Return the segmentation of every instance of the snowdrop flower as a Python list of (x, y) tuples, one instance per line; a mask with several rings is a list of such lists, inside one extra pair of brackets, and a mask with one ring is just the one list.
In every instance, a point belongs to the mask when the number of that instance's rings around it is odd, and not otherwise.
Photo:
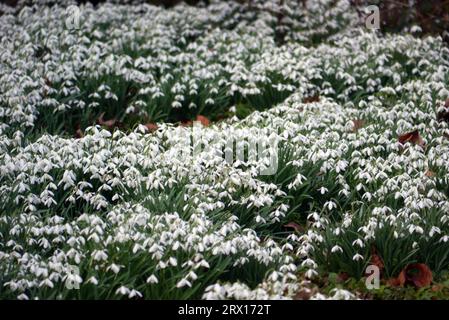
[(21, 293), (23, 294), (21, 294), (18, 296), (17, 297), (18, 300), (29, 300), (29, 297), (25, 294)]
[(115, 264), (111, 264), (107, 269), (107, 270), (111, 270), (113, 273), (118, 274), (121, 268), (119, 268), (121, 267)]
[(328, 189), (324, 187), (322, 187), (317, 190), (323, 195), (328, 192)]
[(99, 282), (98, 281), (94, 276), (91, 277), (85, 282), (93, 284), (94, 285), (98, 285)]
[(340, 252), (341, 254), (343, 251), (343, 250), (340, 246), (336, 245), (333, 247), (332, 246), (331, 252), (334, 253)]
[(191, 287), (192, 285), (190, 281), (189, 283), (189, 281), (185, 279), (181, 279), (176, 285), (177, 288), (187, 287)]
[[(126, 298), (148, 298), (134, 288), (145, 286), (127, 275), (130, 256), (137, 265), (145, 259), (146, 267), (154, 273), (145, 280), (152, 287), (144, 293), (158, 297), (160, 268), (174, 275), (166, 284), (180, 289), (193, 286), (193, 281), (202, 281), (219, 254), (232, 268), (260, 264), (272, 269), (253, 290), (244, 281), (209, 283), (202, 297), (226, 299), (291, 299), (297, 291), (296, 269), (304, 265), (307, 277), (315, 277), (338, 262), (359, 264), (364, 256), (347, 252), (346, 246), (337, 245), (344, 237), (354, 236), (353, 248), (364, 248), (388, 231), (395, 239), (387, 244), (400, 251), (411, 242), (419, 254), (438, 266), (438, 255), (429, 255), (423, 248), (446, 245), (449, 201), (443, 187), (448, 183), (441, 175), (449, 166), (445, 102), (447, 98), (447, 46), (437, 37), (418, 38), (405, 33), (384, 35), (360, 30), (356, 12), (341, 0), (330, 9), (326, 1), (307, 1), (316, 14), (305, 20), (295, 1), (291, 1), (282, 28), (287, 40), (282, 46), (274, 39), (276, 14), (259, 8), (249, 13), (247, 5), (223, 1), (213, 2), (207, 7), (186, 6), (170, 9), (148, 6), (114, 5), (80, 6), (83, 18), (79, 32), (68, 32), (60, 22), (64, 8), (18, 10), (18, 15), (2, 15), (1, 39), (9, 39), (1, 47), (0, 96), (0, 207), (11, 214), (0, 215), (0, 231), (9, 239), (0, 250), (0, 263), (12, 267), (0, 296), (24, 298), (63, 297), (56, 292), (66, 278), (82, 283), (81, 277), (63, 274), (65, 264), (87, 262), (88, 283), (116, 290), (115, 277), (98, 279), (91, 275), (110, 270), (122, 280), (116, 293)], [(237, 95), (249, 105), (263, 98), (268, 107), (240, 119), (234, 116), (209, 126), (191, 127), (166, 122), (166, 114), (198, 113), (223, 114)], [(231, 137), (242, 148), (257, 140), (269, 145), (262, 153), (280, 155), (280, 141), (286, 149), (287, 165), (281, 161), (274, 175), (259, 175), (271, 159), (237, 157), (228, 144)], [(73, 137), (58, 130), (77, 130), (65, 121), (72, 114), (88, 115), (92, 110), (104, 113), (103, 124), (81, 129)], [(287, 234), (284, 241), (258, 230), (278, 230), (292, 213), (308, 220), (304, 231)], [(142, 125), (132, 132), (126, 125), (148, 118), (157, 123), (157, 130), (152, 132)], [(334, 291), (328, 296), (316, 294), (317, 299), (352, 298), (344, 291)], [(270, 86), (283, 101), (266, 101), (264, 89)], [(277, 176), (283, 165), (290, 177), (282, 187)], [(291, 199), (306, 200), (308, 206), (290, 207)], [(323, 266), (315, 258), (330, 249)], [(308, 45), (318, 36), (324, 40), (317, 47)], [(238, 114), (243, 106), (232, 106), (229, 113)], [(418, 131), (426, 150), (421, 147), (413, 130)], [(32, 36), (38, 29), (51, 37)], [(372, 115), (383, 124), (378, 126), (366, 115)], [(401, 134), (410, 134), (404, 143), (398, 142)], [(232, 160), (222, 155), (231, 150)], [(38, 135), (28, 140), (30, 130)]]
[(151, 276), (147, 278), (146, 282), (152, 284), (157, 284), (159, 282), (156, 276), (154, 274), (152, 275)]
[(126, 287), (124, 286), (122, 286), (118, 288), (115, 293), (118, 295), (129, 295), (131, 291)]
[(360, 239), (356, 239), (358, 240), (353, 241), (352, 245), (354, 246), (356, 245), (360, 247), (361, 248), (365, 247), (364, 246), (364, 244), (362, 240)]
[(334, 209), (335, 208), (337, 208), (337, 204), (335, 202), (331, 201), (327, 201), (324, 205), (324, 207), (325, 207), (330, 211)]
[(353, 260), (356, 261), (362, 260), (364, 259), (363, 256), (357, 253), (357, 255), (356, 253), (353, 257)]

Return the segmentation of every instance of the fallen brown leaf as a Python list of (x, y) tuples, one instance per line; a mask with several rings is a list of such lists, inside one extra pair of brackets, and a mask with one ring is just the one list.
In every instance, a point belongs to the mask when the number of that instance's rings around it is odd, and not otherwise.
[(44, 81), (47, 86), (51, 86), (52, 84), (50, 80), (46, 77), (44, 77)]
[(315, 290), (314, 290), (307, 288), (302, 288), (296, 293), (293, 299), (296, 300), (308, 300), (315, 294)]
[(427, 170), (425, 173), (426, 176), (429, 177), (434, 177), (435, 176), (435, 172), (431, 171), (432, 170)]
[(416, 264), (411, 264), (407, 266), (406, 271), (406, 279), (411, 282), (418, 288), (424, 287), (430, 285), (432, 281), (432, 273), (430, 269), (426, 264), (420, 263), (414, 263)]
[(433, 285), (431, 289), (431, 291), (436, 292), (438, 292), (444, 289), (444, 286), (440, 284), (436, 284), (438, 285)]
[(397, 278), (395, 278), (388, 280), (388, 284), (392, 286), (404, 286), (405, 284), (409, 284), (415, 286), (416, 288), (420, 288), (428, 286), (432, 283), (432, 273), (430, 269), (426, 264), (420, 263), (413, 263), (415, 264), (410, 264), (405, 267), (400, 273)]
[(74, 137), (77, 139), (84, 137), (84, 134), (82, 130), (81, 129), (79, 124), (78, 124), (74, 127), (76, 128)]
[(382, 272), (384, 268), (384, 263), (382, 259), (378, 254), (377, 249), (373, 246), (371, 250), (371, 255), (370, 264), (378, 267), (380, 272)]
[(185, 127), (192, 126), (193, 124), (193, 122), (189, 120), (185, 120), (187, 121), (182, 121), (180, 125), (183, 127)]
[(148, 123), (144, 125), (149, 132), (153, 132), (157, 130), (158, 130), (158, 128), (157, 124), (153, 123)]
[(405, 275), (401, 270), (401, 273), (397, 276), (399, 277), (389, 279), (387, 280), (387, 284), (393, 287), (400, 287), (404, 286), (405, 282)]
[(210, 121), (207, 117), (200, 115), (199, 114), (196, 118), (196, 121), (200, 122), (203, 126), (208, 126), (210, 125)]
[(445, 109), (446, 110), (440, 111), (437, 115), (437, 119), (439, 122), (444, 121), (449, 122), (449, 98), (447, 99), (446, 100), (444, 105)]
[(104, 116), (105, 112), (102, 113), (101, 113), (97, 121), (98, 123), (99, 124), (108, 128), (109, 129), (113, 129), (115, 127), (117, 119), (104, 120)]
[(346, 282), (349, 278), (349, 274), (345, 272), (340, 272), (337, 276), (337, 280), (340, 282)]
[(80, 138), (84, 137), (84, 135), (82, 131), (80, 130), (82, 129), (77, 129), (75, 134), (75, 138), (79, 139)]
[(361, 119), (355, 119), (357, 120), (352, 120), (353, 124), (353, 128), (352, 131), (355, 132), (356, 132), (365, 125), (365, 121)]
[(408, 142), (419, 145), (419, 146), (424, 147), (425, 144), (424, 141), (420, 135), (418, 130), (414, 130), (414, 131), (400, 135), (398, 138), (398, 141), (402, 144), (404, 144)]
[(311, 96), (303, 98), (303, 103), (309, 103), (318, 102), (320, 101), (320, 97), (317, 95), (313, 95), (315, 96)]

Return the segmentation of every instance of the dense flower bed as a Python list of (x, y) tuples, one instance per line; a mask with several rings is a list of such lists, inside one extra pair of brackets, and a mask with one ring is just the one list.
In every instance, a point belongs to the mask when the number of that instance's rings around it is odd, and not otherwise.
[[(354, 278), (362, 278), (374, 252), (383, 260), (385, 278), (395, 277), (406, 265), (415, 262), (427, 264), (438, 278), (449, 268), (449, 204), (448, 199), (449, 137), (445, 102), (449, 95), (449, 50), (439, 37), (418, 38), (410, 34), (382, 36), (360, 27), (346, 1), (308, 1), (308, 8), (316, 14), (299, 13), (296, 0), (282, 25), (278, 25), (274, 2), (261, 1), (256, 8), (230, 2), (214, 2), (207, 8), (180, 6), (168, 10), (147, 5), (118, 5), (82, 6), (79, 29), (66, 28), (67, 8), (38, 6), (0, 17), (0, 272), (1, 298), (209, 298), (292, 298), (314, 278), (329, 272), (344, 272)], [(275, 174), (260, 174), (268, 164), (254, 158), (228, 162), (223, 155), (230, 136), (245, 149), (250, 138), (262, 141), (277, 151)], [(200, 114), (219, 121), (210, 126), (183, 126), (178, 123), (195, 118)], [(99, 116), (122, 123), (122, 129), (96, 125)], [(330, 298), (354, 298), (351, 293), (336, 288)], [(244, 107), (254, 112), (245, 118), (235, 116)], [(142, 124), (158, 122), (152, 133)], [(78, 290), (67, 288), (67, 282), (79, 286)], [(277, 41), (280, 29), (286, 41)], [(72, 137), (78, 129), (83, 132), (78, 138)], [(313, 298), (327, 298), (316, 293)]]

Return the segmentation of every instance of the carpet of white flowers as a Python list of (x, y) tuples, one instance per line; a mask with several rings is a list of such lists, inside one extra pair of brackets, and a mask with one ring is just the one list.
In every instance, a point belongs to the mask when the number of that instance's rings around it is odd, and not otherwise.
[[(73, 29), (66, 27), (67, 8), (40, 4), (0, 16), (0, 298), (25, 299), (109, 299), (132, 298), (161, 299), (293, 299), (314, 278), (330, 272), (344, 272), (355, 278), (363, 277), (374, 247), (384, 262), (386, 278), (394, 277), (409, 263), (426, 263), (436, 279), (449, 270), (449, 130), (445, 102), (449, 95), (449, 47), (438, 37), (420, 37), (418, 28), (399, 34), (382, 34), (365, 28), (346, 0), (306, 1), (308, 10), (301, 10), (302, 2), (286, 1), (287, 12), (280, 25), (275, 1), (253, 1), (252, 5), (213, 0), (207, 8), (181, 5), (168, 9), (144, 4), (80, 6), (80, 27)], [(271, 175), (259, 174), (266, 163), (254, 160), (229, 162), (222, 156), (228, 136), (242, 142), (253, 136), (277, 147), (277, 171)], [(210, 126), (200, 126), (202, 152), (186, 152), (194, 128), (179, 124), (200, 115), (213, 120)], [(318, 292), (310, 298), (355, 298), (352, 292), (336, 289), (326, 296)], [(419, 139), (397, 139), (412, 131)], [(157, 123), (157, 131), (144, 128), (145, 123)], [(112, 128), (103, 118), (122, 124)], [(250, 111), (238, 118), (240, 110)]]

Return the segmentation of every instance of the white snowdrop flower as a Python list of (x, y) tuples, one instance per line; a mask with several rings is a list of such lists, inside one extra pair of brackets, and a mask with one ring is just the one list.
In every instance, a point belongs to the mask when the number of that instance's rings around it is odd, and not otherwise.
[(134, 289), (132, 289), (128, 295), (128, 297), (132, 299), (132, 298), (136, 297), (141, 298), (143, 297), (142, 293)]
[(118, 274), (118, 273), (120, 270), (120, 266), (119, 266), (115, 264), (111, 264), (107, 269), (107, 270), (111, 270), (113, 273)]
[(180, 108), (182, 107), (182, 103), (178, 101), (173, 101), (172, 106), (171, 104), (172, 108)]
[(337, 208), (337, 204), (335, 202), (331, 201), (327, 201), (324, 205), (324, 207), (325, 207), (330, 211), (334, 209), (335, 208)]
[(152, 275), (151, 276), (147, 278), (146, 282), (152, 284), (157, 284), (159, 282), (156, 276), (154, 274)]
[(76, 177), (73, 171), (69, 170), (67, 171), (65, 171), (61, 180), (59, 184), (57, 185), (64, 184), (64, 190), (74, 186), (75, 184)]
[(154, 243), (149, 249), (148, 251), (149, 253), (153, 253), (159, 251), (160, 248), (157, 243)]
[(440, 234), (441, 233), (441, 229), (435, 226), (432, 226), (431, 230), (429, 232), (429, 236), (432, 237), (436, 234)]
[(336, 172), (339, 173), (345, 171), (346, 167), (347, 169), (348, 162), (343, 160), (341, 160), (337, 162), (336, 168)]
[[(94, 260), (88, 275), (119, 271), (130, 257), (149, 253), (149, 283), (159, 287), (158, 270), (175, 270), (174, 278), (192, 282), (199, 280), (217, 255), (229, 257), (231, 267), (246, 266), (252, 259), (272, 270), (253, 290), (243, 282), (207, 284), (203, 299), (281, 299), (294, 297), (300, 285), (295, 279), (297, 265), (292, 262), (300, 258), (309, 276), (319, 276), (318, 271), (335, 272), (332, 264), (319, 265), (317, 256), (330, 249), (330, 259), (347, 259), (338, 239), (356, 230), (360, 237), (351, 245), (366, 252), (368, 243), (377, 242), (387, 229), (393, 236), (393, 246), (400, 249), (411, 241), (418, 253), (429, 246), (446, 245), (449, 202), (443, 189), (447, 182), (441, 174), (449, 165), (445, 100), (449, 97), (447, 85), (447, 49), (439, 37), (416, 38), (405, 34), (382, 35), (359, 30), (357, 13), (341, 1), (331, 8), (323, 1), (312, 2), (315, 15), (303, 20), (294, 1), (290, 1), (283, 32), (287, 44), (280, 46), (274, 41), (276, 13), (228, 15), (233, 12), (246, 13), (245, 5), (222, 1), (200, 8), (136, 10), (136, 6), (79, 7), (84, 18), (77, 33), (69, 32), (58, 22), (64, 8), (25, 10), (0, 29), (1, 37), (9, 40), (0, 47), (2, 66), (0, 72), (0, 170), (1, 174), (0, 203), (7, 214), (0, 216), (0, 238), (9, 238), (0, 251), (0, 262), (11, 266), (4, 276), (9, 280), (1, 291), (7, 297), (33, 292), (29, 298), (64, 297), (55, 291), (70, 275), (64, 275), (64, 264)], [(207, 127), (166, 123), (173, 113), (182, 117), (184, 109), (207, 115), (215, 107), (218, 115), (236, 95), (246, 99), (250, 110), (263, 99), (266, 86), (289, 98), (239, 119), (242, 106), (231, 106), (230, 117)], [(270, 162), (254, 152), (239, 158), (233, 148), (246, 148), (255, 140), (268, 144), (262, 154), (280, 155), (280, 141), (290, 150), (273, 176), (259, 174)], [(306, 232), (289, 234), (283, 242), (268, 232), (261, 237), (258, 228), (269, 230), (300, 208), (307, 217)], [(103, 124), (79, 129), (65, 123), (72, 112), (90, 113), (90, 109), (102, 114)], [(125, 274), (123, 297), (138, 298), (144, 294), (130, 287)], [(150, 132), (146, 125), (128, 129), (128, 120), (143, 122), (157, 122), (157, 130)], [(316, 294), (313, 298), (332, 299), (353, 298), (345, 292), (334, 290), (328, 296)], [(300, 190), (309, 206), (287, 207)], [(108, 277), (98, 280), (92, 276), (87, 283), (113, 288)], [(43, 125), (34, 140), (27, 137), (28, 130)], [(318, 35), (323, 39), (316, 47), (303, 46)], [(425, 151), (414, 138), (416, 129), (426, 145)], [(286, 173), (291, 176), (281, 188), (277, 179)], [(219, 27), (230, 17), (233, 30)], [(244, 209), (251, 213), (244, 224), (240, 212)], [(95, 23), (105, 20), (110, 22), (99, 31)], [(378, 126), (365, 115), (372, 115), (383, 124)], [(402, 134), (412, 136), (403, 143), (398, 140)], [(360, 254), (347, 263), (360, 264)], [(39, 29), (45, 37), (30, 38)], [(158, 290), (144, 290), (147, 299)], [(119, 249), (131, 242), (130, 253)], [(75, 138), (63, 132), (77, 130)], [(308, 197), (315, 190), (319, 198)], [(141, 56), (151, 47), (151, 54)], [(180, 252), (190, 252), (187, 259)], [(427, 257), (432, 264), (437, 257)]]
[(320, 293), (317, 293), (311, 297), (310, 300), (328, 300), (326, 296), (325, 295)]
[(128, 287), (122, 286), (118, 288), (115, 293), (117, 295), (129, 295), (130, 293), (130, 289), (126, 288)]
[(197, 265), (199, 267), (210, 268), (210, 267), (209, 263), (205, 260), (201, 260)]
[(7, 285), (10, 289), (10, 290), (14, 292), (15, 291), (19, 288), (19, 285), (14, 281), (8, 281), (10, 282), (6, 282), (5, 285), (6, 287)]
[(308, 258), (309, 259), (304, 260), (301, 264), (301, 266), (312, 268), (316, 268), (317, 266), (317, 265), (313, 260)]
[(343, 250), (340, 246), (336, 245), (333, 247), (332, 246), (331, 252), (334, 253), (340, 252), (341, 254), (343, 251)]
[(98, 280), (93, 276), (91, 277), (85, 282), (93, 284), (94, 285), (98, 285)]
[(170, 257), (169, 260), (169, 264), (173, 266), (177, 266), (177, 259), (173, 257)]
[(198, 277), (196, 273), (192, 271), (191, 270), (188, 274), (188, 277), (193, 281), (195, 281)]
[(318, 274), (318, 272), (312, 269), (310, 269), (306, 271), (305, 276), (306, 278), (311, 279), (315, 278)]
[(55, 287), (54, 286), (53, 282), (52, 281), (48, 279), (44, 279), (39, 285), (39, 287), (43, 287), (45, 286), (51, 288)]
[(101, 240), (98, 234), (94, 232), (94, 233), (91, 234), (88, 238), (88, 240), (92, 240), (96, 243), (100, 243)]
[(368, 202), (371, 201), (372, 197), (372, 194), (368, 192), (365, 192), (362, 197), (362, 199), (366, 199)]
[(356, 254), (353, 256), (353, 260), (356, 261), (363, 260), (364, 258), (363, 256), (357, 253), (358, 254)]
[(411, 27), (410, 30), (411, 33), (418, 33), (422, 32), (422, 30), (420, 26), (416, 25), (415, 25)]
[(139, 250), (143, 248), (140, 244), (136, 243), (137, 244), (134, 244), (132, 251), (134, 254), (139, 251)]
[(274, 282), (276, 282), (278, 280), (279, 276), (278, 272), (272, 272), (269, 277), (270, 280)]
[(353, 247), (354, 246), (356, 245), (360, 247), (361, 248), (365, 247), (364, 246), (364, 244), (362, 240), (360, 239), (358, 239), (352, 242)]
[(410, 234), (416, 233), (419, 234), (423, 234), (424, 232), (424, 230), (419, 226), (414, 225), (410, 225), (408, 229)]
[(69, 273), (66, 277), (66, 281), (70, 282), (68, 283), (80, 284), (84, 281), (83, 280), (79, 274), (77, 274)]
[(185, 279), (181, 279), (177, 284), (176, 287), (178, 288), (187, 287), (185, 286), (190, 287), (193, 285), (189, 282), (189, 281)]
[(108, 257), (106, 253), (102, 250), (96, 250), (93, 252), (92, 253), (94, 260), (99, 261), (106, 261)]

